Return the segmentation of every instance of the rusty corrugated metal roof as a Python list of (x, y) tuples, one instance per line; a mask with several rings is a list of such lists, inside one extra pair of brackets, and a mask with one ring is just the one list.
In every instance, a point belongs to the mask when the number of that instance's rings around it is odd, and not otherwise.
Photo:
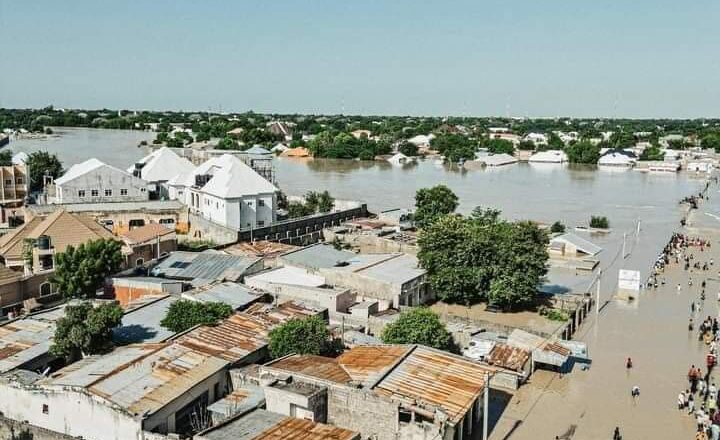
[(272, 368), (301, 374), (319, 379), (342, 384), (348, 384), (352, 381), (352, 377), (348, 373), (338, 362), (336, 359), (321, 356), (307, 355), (294, 355), (279, 359), (268, 365)]
[(506, 344), (496, 344), (485, 359), (488, 364), (516, 371), (521, 371), (528, 360), (530, 356), (530, 352), (526, 350)]
[(376, 379), (379, 375), (399, 361), (411, 348), (406, 346), (390, 345), (361, 345), (343, 353), (337, 361), (351, 377), (354, 382), (367, 383)]
[(416, 346), (413, 351), (373, 388), (376, 394), (432, 410), (437, 409), (443, 410), (451, 422), (459, 423), (484, 389), (484, 373), (492, 374), (493, 370), (476, 362), (448, 353), (422, 346)]
[(354, 432), (333, 426), (314, 422), (307, 420), (291, 417), (287, 417), (271, 428), (263, 432), (252, 440), (351, 440), (359, 437)]

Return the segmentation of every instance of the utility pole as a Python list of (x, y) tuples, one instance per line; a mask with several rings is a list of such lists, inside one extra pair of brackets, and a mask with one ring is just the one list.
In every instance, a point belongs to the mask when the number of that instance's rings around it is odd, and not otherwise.
[(641, 221), (639, 218), (637, 222), (636, 237), (640, 236), (639, 235), (640, 231), (641, 227), (640, 228), (641, 222)]
[(625, 231), (623, 234), (623, 238), (622, 255), (622, 259), (625, 259), (626, 257), (626, 242), (627, 234)]
[(484, 372), (484, 384), (485, 388), (484, 393), (483, 418), (483, 440), (488, 440), (488, 422), (489, 404), (490, 376), (488, 372)]
[(600, 285), (602, 273), (602, 270), (599, 270), (599, 271), (596, 283), (596, 317), (600, 318), (599, 317), (600, 301)]

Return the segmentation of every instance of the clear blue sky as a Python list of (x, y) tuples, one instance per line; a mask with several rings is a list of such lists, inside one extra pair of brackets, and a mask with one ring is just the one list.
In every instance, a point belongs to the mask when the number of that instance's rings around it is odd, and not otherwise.
[(720, 117), (720, 3), (716, 0), (473, 0), (469, 1), (387, 0), (123, 0), (0, 0), (0, 107), (38, 107), (50, 104), (61, 107), (256, 111), (271, 112), (455, 115), (687, 117)]

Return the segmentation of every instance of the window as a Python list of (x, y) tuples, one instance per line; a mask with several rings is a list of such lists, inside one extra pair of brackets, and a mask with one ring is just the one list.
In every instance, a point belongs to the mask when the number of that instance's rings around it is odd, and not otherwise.
[(21, 177), (17, 177), (16, 179), (16, 183), (19, 184), (23, 184), (23, 178)]
[(52, 287), (50, 283), (48, 282), (43, 282), (39, 287), (39, 293), (41, 297), (47, 296), (52, 294)]
[(132, 229), (144, 226), (145, 224), (144, 220), (142, 219), (131, 219), (129, 222), (129, 228)]
[(49, 408), (48, 404), (43, 404), (42, 407), (42, 413), (47, 415), (48, 413), (49, 415)]
[(105, 189), (104, 192), (105, 197), (111, 197), (112, 195), (112, 189)]
[(138, 258), (136, 261), (136, 267), (139, 267), (143, 265), (144, 263), (144, 259), (142, 258)]
[(248, 200), (247, 203), (248, 206), (253, 206), (253, 202), (252, 200)]
[(173, 225), (175, 222), (176, 221), (172, 218), (163, 218), (159, 220), (159, 224), (164, 225)]
[(85, 191), (86, 190), (78, 190), (78, 197), (83, 198), (84, 198), (86, 194)]
[(410, 411), (406, 411), (402, 409), (399, 409), (398, 414), (398, 421), (401, 423), (410, 423), (412, 420), (412, 414)]
[(12, 185), (12, 179), (5, 179), (5, 185), (8, 186)]
[(263, 221), (258, 221), (257, 224), (258, 227), (264, 227), (265, 222)]
[(99, 194), (99, 190), (95, 189), (91, 190), (91, 196), (93, 197), (97, 197)]
[(128, 192), (128, 190), (126, 189), (120, 189), (120, 195), (123, 196), (127, 196)]
[(141, 191), (142, 192), (146, 192), (146, 188), (141, 188), (140, 192)]
[(259, 199), (258, 202), (258, 206), (261, 207), (265, 206), (265, 202), (264, 199)]

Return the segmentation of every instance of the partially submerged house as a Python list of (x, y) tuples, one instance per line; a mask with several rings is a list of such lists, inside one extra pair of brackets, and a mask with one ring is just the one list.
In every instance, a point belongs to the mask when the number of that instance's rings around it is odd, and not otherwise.
[(528, 161), (532, 163), (564, 163), (568, 161), (566, 153), (560, 150), (548, 150), (546, 151), (536, 152), (529, 157)]
[(549, 252), (551, 256), (579, 259), (583, 259), (596, 256), (598, 254), (602, 251), (601, 247), (596, 245), (591, 242), (572, 233), (565, 233), (551, 238), (549, 245)]

